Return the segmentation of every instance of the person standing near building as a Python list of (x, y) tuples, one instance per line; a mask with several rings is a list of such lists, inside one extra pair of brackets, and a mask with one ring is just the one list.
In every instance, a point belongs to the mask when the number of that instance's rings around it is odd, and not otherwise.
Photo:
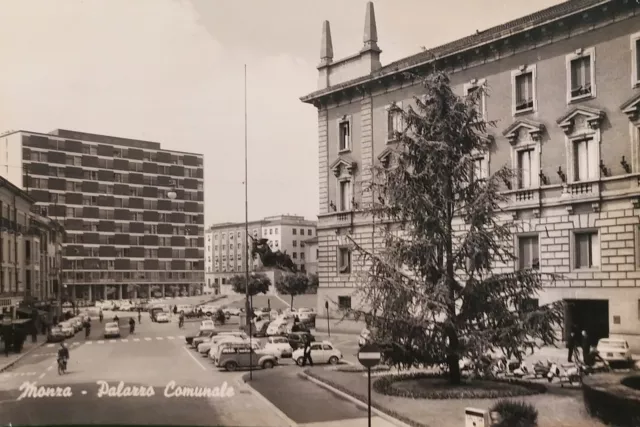
[(572, 329), (569, 336), (567, 344), (568, 344), (568, 362), (572, 362), (573, 361), (573, 357), (575, 353), (575, 349), (577, 344), (577, 337), (575, 331), (575, 329)]
[(588, 335), (586, 330), (582, 330), (581, 336), (581, 340), (582, 356), (583, 362), (587, 362), (586, 361), (590, 352), (590, 344)]
[(302, 367), (306, 366), (306, 363), (308, 359), (308, 361), (310, 366), (313, 366), (313, 362), (311, 356), (311, 341), (309, 336), (305, 335), (304, 336), (304, 341), (303, 356)]

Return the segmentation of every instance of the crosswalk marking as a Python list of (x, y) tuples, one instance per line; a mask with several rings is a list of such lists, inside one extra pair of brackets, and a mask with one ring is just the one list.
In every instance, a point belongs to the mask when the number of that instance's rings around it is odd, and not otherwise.
[(151, 341), (152, 339), (148, 337), (145, 337), (145, 341)]
[(55, 344), (47, 344), (47, 347), (50, 348), (55, 346)]
[(86, 344), (90, 345), (94, 342), (91, 341), (87, 341), (89, 342), (86, 342)]
[(178, 336), (179, 339), (183, 339), (186, 337), (184, 336)]
[(175, 338), (173, 336), (169, 336), (167, 337), (169, 340), (173, 340)]
[(133, 340), (134, 342), (138, 342), (141, 340), (138, 338), (134, 338)]
[(34, 376), (38, 374), (35, 372), (8, 372), (6, 373), (0, 373), (0, 378), (16, 377), (29, 376)]
[(161, 337), (156, 337), (157, 340), (162, 340), (165, 338)]
[(104, 340), (100, 340), (99, 339), (98, 344), (104, 344), (105, 341)]
[(121, 339), (121, 342), (128, 342), (128, 339)]

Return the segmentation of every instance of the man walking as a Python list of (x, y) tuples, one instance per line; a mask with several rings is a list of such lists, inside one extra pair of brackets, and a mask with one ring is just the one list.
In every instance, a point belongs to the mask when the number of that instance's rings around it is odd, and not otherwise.
[(303, 356), (302, 367), (306, 366), (307, 359), (309, 361), (309, 365), (313, 367), (313, 362), (311, 356), (311, 344), (309, 336), (305, 336), (304, 341)]
[(570, 335), (568, 339), (568, 362), (572, 362), (575, 352), (577, 337), (574, 328), (570, 333)]

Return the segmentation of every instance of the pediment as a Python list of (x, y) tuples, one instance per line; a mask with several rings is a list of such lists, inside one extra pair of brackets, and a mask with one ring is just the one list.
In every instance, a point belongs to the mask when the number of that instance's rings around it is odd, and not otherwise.
[(630, 120), (634, 121), (637, 120), (640, 115), (640, 94), (639, 92), (622, 104), (620, 108), (628, 116)]
[(345, 170), (350, 176), (354, 173), (357, 165), (354, 160), (347, 156), (340, 156), (331, 164), (330, 168), (333, 172), (336, 177), (339, 177)]
[(605, 116), (604, 111), (590, 107), (581, 106), (574, 108), (567, 114), (557, 120), (557, 124), (562, 127), (565, 133), (571, 133), (575, 127), (581, 127), (577, 125), (587, 126), (592, 129), (599, 129), (601, 123)]
[(377, 157), (378, 159), (382, 164), (387, 165), (394, 150), (390, 149), (392, 148), (386, 147)]
[(518, 140), (529, 139), (533, 141), (539, 141), (544, 130), (544, 124), (533, 121), (524, 119), (520, 119), (511, 124), (508, 128), (503, 131), (503, 135), (508, 139), (511, 144), (515, 144)]

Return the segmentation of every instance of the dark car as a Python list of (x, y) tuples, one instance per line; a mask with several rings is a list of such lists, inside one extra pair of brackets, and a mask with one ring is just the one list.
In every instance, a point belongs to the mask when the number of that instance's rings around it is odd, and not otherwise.
[(304, 342), (303, 340), (305, 336), (309, 338), (311, 342), (316, 341), (314, 336), (307, 332), (293, 332), (287, 335), (290, 345), (294, 351), (298, 348), (303, 346)]
[(47, 336), (47, 342), (51, 343), (55, 343), (64, 341), (66, 338), (64, 333), (61, 328), (57, 327), (53, 327)]
[(300, 322), (294, 324), (291, 329), (292, 333), (297, 332), (307, 333), (310, 334), (310, 330), (306, 324)]
[(202, 330), (197, 333), (198, 334), (187, 336), (186, 335), (185, 340), (188, 345), (192, 345), (195, 338), (206, 337), (210, 337), (214, 335), (211, 330)]

